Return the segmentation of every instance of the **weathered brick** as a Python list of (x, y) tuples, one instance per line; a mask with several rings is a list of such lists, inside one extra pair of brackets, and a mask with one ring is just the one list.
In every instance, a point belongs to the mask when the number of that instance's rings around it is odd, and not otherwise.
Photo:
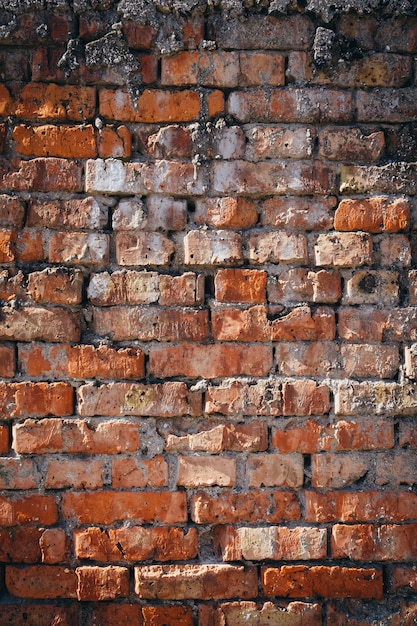
[(191, 163), (186, 163), (162, 160), (153, 163), (133, 162), (126, 162), (116, 159), (96, 159), (87, 161), (86, 167), (85, 188), (86, 193), (104, 193), (112, 195), (129, 195), (155, 193), (161, 193), (173, 195), (202, 195), (205, 190), (202, 169), (195, 166)]
[(354, 568), (335, 566), (310, 566), (299, 565), (285, 566), (274, 568), (265, 567), (261, 569), (262, 584), (265, 595), (270, 596), (276, 595), (285, 597), (300, 598), (319, 596), (326, 598), (342, 598), (346, 597), (361, 598), (371, 598), (382, 599), (383, 589), (382, 571), (371, 568)]
[(159, 378), (165, 378), (175, 376), (181, 376), (209, 378), (244, 375), (253, 376), (268, 376), (272, 363), (272, 349), (268, 346), (244, 346), (231, 344), (202, 345), (186, 344), (175, 346), (167, 346), (163, 348), (153, 348), (150, 353), (149, 365), (151, 374)]
[(291, 528), (280, 526), (270, 526), (266, 528), (259, 528), (241, 527), (236, 529), (229, 526), (218, 526), (215, 531), (215, 546), (222, 557), (224, 561), (247, 560), (254, 561), (267, 559), (272, 560), (311, 560), (327, 558), (327, 535), (325, 529), (302, 527)]
[(340, 161), (371, 162), (377, 161), (382, 156), (385, 145), (384, 133), (380, 131), (364, 135), (360, 129), (356, 128), (346, 128), (340, 129), (326, 128), (319, 132), (318, 138), (319, 144), (319, 154), (325, 159)]
[(255, 225), (258, 219), (258, 215), (254, 201), (241, 197), (219, 197), (217, 198), (206, 198), (198, 199), (196, 203), (196, 209), (194, 217), (196, 225), (202, 225), (206, 224), (214, 228), (225, 229), (246, 229)]
[(312, 194), (330, 194), (335, 192), (335, 178), (334, 171), (329, 167), (318, 161), (293, 161), (289, 164), (285, 162), (276, 162), (264, 161), (255, 163), (241, 160), (234, 161), (213, 161), (213, 192), (227, 195), (236, 194), (244, 195), (297, 194), (303, 195)]
[(171, 626), (193, 626), (193, 619), (192, 608), (187, 606), (167, 605), (154, 606), (150, 605), (144, 606), (136, 604), (120, 604), (112, 602), (101, 602), (94, 604), (87, 626), (95, 626), (107, 624), (127, 623), (136, 624), (141, 626), (146, 625), (168, 624)]
[(251, 621), (258, 622), (260, 624), (274, 623), (279, 624), (288, 624), (288, 626), (302, 626), (303, 623), (307, 623), (311, 626), (321, 626), (322, 622), (322, 613), (320, 605), (301, 602), (296, 602), (288, 603), (285, 607), (280, 602), (278, 606), (270, 602), (266, 602), (263, 604), (258, 604), (254, 602), (245, 601), (243, 602), (237, 602), (223, 603), (217, 608), (213, 608), (207, 605), (200, 605), (199, 610), (199, 622), (200, 626), (209, 626), (210, 623), (214, 626), (242, 626)]
[(215, 523), (220, 524), (248, 522), (249, 523), (280, 523), (287, 520), (297, 520), (300, 516), (300, 507), (296, 495), (290, 492), (275, 490), (259, 490), (251, 489), (250, 492), (236, 493), (222, 489), (222, 494), (215, 496), (207, 492), (199, 491), (191, 500), (191, 517), (193, 521), (199, 524)]
[(28, 614), (28, 608), (26, 604), (13, 604), (10, 601), (2, 607), (2, 617), (9, 626), (18, 626), (26, 621), (27, 626), (36, 626), (39, 624), (53, 623), (54, 619), (59, 625), (67, 626), (77, 623), (79, 616), (79, 608), (77, 604), (71, 603), (65, 606), (61, 606), (50, 604), (37, 604), (31, 601), (30, 608), (30, 614)]
[(400, 446), (409, 448), (413, 449), (417, 449), (417, 432), (415, 428), (415, 424), (411, 421), (402, 420), (400, 424), (399, 437), (399, 442)]
[(4, 194), (0, 194), (0, 228), (9, 227), (22, 227), (24, 218), (25, 210), (24, 205), (22, 200), (18, 198)]
[(64, 566), (54, 565), (35, 565), (27, 567), (24, 569), (10, 565), (6, 566), (6, 586), (9, 592), (14, 596), (22, 598), (43, 599), (66, 598), (76, 598), (77, 580), (75, 571), (71, 570)]
[(3, 425), (1, 426), (0, 427), (0, 454), (6, 454), (9, 452), (10, 444), (9, 442), (10, 438), (10, 431), (8, 426), (7, 425)]
[(39, 471), (37, 469), (33, 460), (12, 458), (4, 457), (0, 457), (0, 489), (21, 490), (26, 490), (33, 489), (38, 486), (40, 477)]
[(40, 120), (49, 118), (64, 121), (76, 121), (83, 122), (93, 117), (95, 110), (95, 88), (91, 87), (63, 86), (55, 84), (39, 83), (32, 83), (23, 87), (16, 99), (14, 110), (15, 115), (19, 118), (28, 119), (36, 119)]
[(209, 456), (181, 456), (179, 459), (179, 466), (177, 484), (188, 488), (192, 488), (217, 485), (221, 487), (230, 487), (235, 484), (236, 474), (236, 460), (234, 459)]
[(9, 229), (0, 229), (0, 263), (7, 263), (15, 261), (15, 255), (16, 231)]
[(31, 191), (48, 192), (55, 191), (60, 192), (64, 191), (73, 192), (77, 192), (82, 191), (82, 186), (81, 167), (74, 161), (53, 157), (38, 157), (28, 161), (16, 159), (8, 163), (5, 169), (1, 168), (1, 175), (2, 187), (4, 190), (21, 191)]
[(392, 382), (373, 382), (369, 381), (363, 382), (350, 381), (350, 382), (340, 382), (335, 390), (335, 411), (337, 415), (373, 414), (378, 415), (406, 415), (415, 413), (416, 401), (414, 397), (414, 385), (403, 385)]
[(132, 339), (147, 341), (154, 340), (166, 342), (175, 341), (201, 341), (208, 338), (208, 318), (207, 311), (184, 309), (161, 309), (156, 307), (136, 308), (113, 307), (104, 309), (97, 308), (93, 309), (93, 322), (92, 326), (96, 334), (110, 337), (115, 341), (120, 341)]
[(99, 460), (79, 460), (65, 459), (65, 463), (60, 459), (56, 459), (49, 462), (45, 478), (45, 489), (62, 489), (66, 488), (75, 489), (86, 489), (91, 490), (103, 488), (103, 463)]
[(130, 457), (126, 458), (122, 458), (118, 457), (114, 458), (112, 469), (112, 486), (115, 488), (127, 489), (145, 487), (162, 487), (167, 486), (169, 474), (168, 465), (162, 456), (158, 456), (148, 460), (137, 460)]
[(97, 156), (97, 152), (94, 129), (91, 125), (81, 126), (64, 126), (60, 127), (52, 125), (35, 126), (19, 125), (14, 128), (13, 134), (13, 138), (16, 144), (16, 149), (19, 154), (27, 156), (48, 157), (57, 157), (81, 159), (86, 158), (93, 158)]
[(317, 237), (315, 245), (315, 265), (320, 266), (348, 267), (371, 264), (373, 252), (372, 241), (369, 235), (365, 233), (337, 233), (333, 234), (322, 234)]
[(277, 454), (272, 454), (252, 455), (248, 458), (247, 467), (250, 487), (281, 487), (298, 488), (302, 486), (303, 482), (303, 471), (304, 465), (302, 456), (296, 453), (287, 455)]
[(254, 306), (249, 309), (245, 310), (234, 308), (219, 308), (212, 310), (211, 316), (213, 337), (217, 341), (225, 341), (264, 342), (270, 340), (272, 336), (271, 324), (267, 318), (267, 310), (265, 306)]
[(82, 345), (70, 346), (66, 344), (56, 344), (32, 343), (26, 345), (22, 343), (19, 347), (19, 368), (29, 376), (55, 378), (67, 377), (84, 379), (89, 378), (138, 379), (144, 377), (144, 354), (139, 348), (125, 348), (117, 349), (103, 345), (97, 347), (90, 345)]
[(332, 538), (331, 545), (332, 555), (336, 558), (348, 558), (352, 560), (381, 561), (389, 560), (400, 561), (415, 561), (416, 555), (415, 538), (417, 530), (417, 524), (396, 525), (392, 524), (386, 524), (374, 526), (367, 524), (358, 524), (350, 525), (334, 524), (332, 531)]
[(184, 260), (187, 265), (238, 265), (243, 263), (241, 236), (237, 233), (231, 232), (224, 230), (212, 231), (192, 230), (184, 237)]
[(389, 584), (389, 592), (394, 593), (399, 591), (403, 594), (408, 594), (413, 593), (417, 587), (417, 573), (414, 566), (395, 566), (390, 569)]
[(151, 559), (159, 561), (182, 560), (192, 559), (197, 555), (198, 545), (196, 528), (190, 528), (186, 534), (183, 529), (171, 527), (148, 528), (136, 527), (113, 529), (106, 531), (96, 527), (80, 530), (75, 530), (74, 537), (75, 554), (77, 558), (106, 562), (131, 561), (141, 561)]
[(90, 196), (83, 199), (61, 200), (47, 201), (32, 199), (29, 201), (28, 210), (27, 225), (32, 227), (37, 226), (62, 230), (85, 230), (104, 229), (108, 220), (108, 209), (97, 201), (94, 197)]
[(3, 419), (10, 419), (16, 417), (22, 417), (54, 415), (61, 416), (73, 414), (73, 388), (68, 384), (63, 382), (47, 383), (21, 382), (23, 383), (0, 383), (0, 414)]
[(116, 521), (135, 520), (139, 523), (147, 524), (156, 521), (168, 524), (182, 523), (187, 520), (186, 499), (185, 492), (170, 492), (166, 491), (156, 492), (116, 492), (112, 491), (82, 492), (72, 492), (63, 493), (62, 510), (63, 518), (70, 519), (75, 518), (82, 524), (110, 524)]
[(275, 319), (271, 323), (271, 339), (274, 341), (297, 341), (301, 340), (308, 341), (313, 341), (323, 339), (334, 339), (336, 330), (335, 320), (333, 311), (326, 307), (319, 307), (313, 312), (311, 308), (307, 306), (301, 306), (294, 309), (285, 316)]
[(399, 303), (399, 289), (398, 272), (379, 270), (380, 271), (365, 270), (354, 273), (349, 279), (345, 279), (345, 293), (342, 300), (343, 304), (355, 305), (372, 304), (395, 305)]
[(347, 231), (352, 231), (359, 230), (374, 233), (388, 232), (393, 233), (403, 230), (408, 230), (410, 223), (410, 205), (409, 200), (404, 198), (396, 199), (392, 199), (385, 197), (376, 197), (362, 200), (354, 199), (345, 199), (341, 201), (336, 211), (335, 216), (334, 226), (336, 230)]
[(78, 412), (81, 416), (103, 415), (101, 416), (126, 415), (168, 417), (177, 417), (183, 415), (194, 415), (199, 413), (200, 394), (189, 391), (185, 383), (177, 382), (168, 382), (159, 384), (109, 383), (98, 387), (93, 382), (77, 388)]
[(82, 273), (78, 270), (63, 268), (47, 268), (44, 270), (28, 274), (28, 283), (27, 292), (31, 299), (35, 302), (47, 303), (65, 305), (75, 305), (80, 303), (82, 296), (83, 278)]
[(58, 452), (77, 454), (118, 454), (122, 452), (132, 452), (137, 450), (139, 442), (137, 426), (125, 421), (117, 420), (97, 423), (80, 420), (60, 420), (48, 418), (41, 420), (26, 420), (22, 423), (15, 425), (13, 433), (13, 448), (21, 454), (30, 454), (35, 451), (39, 454)]
[(246, 425), (234, 424), (220, 425), (191, 434), (183, 435), (166, 434), (166, 444), (165, 449), (168, 451), (202, 451), (215, 453), (223, 450), (244, 451), (254, 452), (259, 451), (266, 450), (268, 446), (268, 433), (266, 424), (261, 422), (252, 422)]
[(381, 487), (386, 485), (393, 489), (407, 485), (410, 487), (415, 484), (415, 474), (417, 467), (416, 455), (413, 449), (408, 450), (403, 450), (399, 453), (384, 453), (376, 456), (375, 479), (376, 485)]
[(370, 468), (370, 459), (363, 453), (352, 452), (348, 453), (336, 453), (316, 454), (312, 456), (312, 487), (320, 489), (333, 488), (342, 488), (354, 484), (363, 478), (368, 472)]
[(198, 275), (192, 272), (186, 272), (179, 276), (160, 275), (159, 284), (159, 289), (160, 293), (159, 300), (159, 304), (163, 306), (173, 306), (177, 305), (188, 306), (201, 305), (204, 301), (204, 275), (200, 274)]
[[(131, 132), (125, 125), (118, 126), (106, 125), (98, 131), (97, 142), (97, 152), (99, 157), (104, 158), (129, 158), (131, 155)], [(92, 156), (96, 156), (95, 152)]]
[(87, 292), (90, 302), (97, 305), (103, 306), (129, 304), (133, 305), (144, 304), (151, 304), (157, 302), (160, 293), (159, 276), (156, 272), (134, 271), (123, 270), (111, 273), (103, 272), (95, 274), (91, 274)]
[(149, 136), (147, 141), (147, 145), (151, 155), (155, 158), (162, 159), (191, 158), (193, 155), (193, 143), (191, 127), (185, 127), (175, 124), (159, 128), (158, 132)]
[(116, 255), (119, 265), (143, 266), (156, 265), (166, 265), (170, 259), (175, 250), (175, 245), (168, 237), (159, 232), (151, 233), (140, 232), (134, 233), (121, 232), (116, 235)]
[(380, 245), (380, 265), (391, 268), (396, 267), (401, 268), (410, 266), (412, 261), (412, 254), (411, 245), (409, 239), (406, 235), (388, 235), (381, 240)]
[(417, 189), (416, 172), (417, 167), (415, 163), (397, 162), (399, 161), (380, 166), (370, 165), (365, 166), (349, 165), (341, 165), (340, 190), (343, 193), (356, 194), (356, 193), (401, 194), (415, 194)]
[(257, 303), (266, 301), (266, 286), (267, 276), (266, 272), (253, 270), (241, 269), (220, 269), (215, 276), (215, 297), (218, 302), (252, 302)]
[(307, 240), (305, 234), (294, 233), (283, 231), (259, 232), (251, 232), (249, 239), (249, 249), (248, 253), (249, 261), (254, 264), (264, 264), (269, 262), (276, 263), (285, 262), (283, 263), (304, 264), (307, 262)]
[(295, 419), (285, 420), (280, 420), (279, 424), (272, 430), (272, 446), (277, 448), (280, 453), (298, 452), (306, 454), (323, 451), (367, 450), (393, 448), (394, 444), (394, 426), (392, 421), (384, 419), (366, 418), (357, 418), (350, 420), (341, 420), (329, 423), (327, 419), (299, 420)]
[(171, 91), (145, 89), (138, 98), (135, 110), (126, 91), (120, 90), (101, 89), (99, 93), (99, 114), (107, 119), (123, 122), (144, 122), (148, 123), (189, 122), (197, 119), (200, 111), (200, 100), (198, 92), (189, 90)]
[(284, 383), (282, 392), (283, 394), (283, 415), (287, 416), (292, 415), (304, 416), (315, 415), (321, 415), (327, 413), (330, 408), (330, 403), (329, 388), (324, 384), (317, 384), (314, 380), (303, 379), (305, 380), (289, 381)]
[(321, 493), (309, 490), (305, 492), (306, 502), (306, 521), (320, 523), (337, 521), (344, 522), (401, 522), (415, 519), (417, 511), (417, 498), (415, 494), (405, 491), (384, 492), (378, 491), (342, 491), (338, 492), (330, 491)]
[(301, 128), (293, 130), (283, 126), (254, 126), (246, 131), (246, 158), (250, 161), (261, 161), (267, 159), (288, 158), (305, 159), (312, 156), (314, 146), (315, 132), (313, 128)]
[(192, 564), (190, 565), (150, 565), (135, 568), (135, 592), (141, 599), (158, 599), (162, 600), (171, 599), (179, 600), (190, 599), (220, 599), (238, 596), (243, 599), (257, 597), (257, 581), (256, 568), (216, 564), (204, 565)]
[(120, 597), (125, 597), (129, 595), (129, 569), (122, 567), (114, 566), (102, 567), (85, 566), (76, 568), (75, 572), (77, 579), (77, 596), (78, 600), (89, 601), (113, 600)]
[(204, 410), (208, 413), (219, 413), (225, 415), (233, 415), (237, 414), (246, 415), (270, 415), (277, 416), (282, 414), (281, 382), (275, 377), (259, 380), (248, 383), (244, 381), (232, 379), (224, 381), (222, 384), (217, 386), (209, 385), (206, 391), (205, 398), (205, 405)]
[(409, 122), (415, 119), (417, 113), (416, 94), (416, 89), (412, 87), (404, 87), (401, 89), (388, 89), (390, 88), (369, 91), (363, 90), (358, 91), (356, 103), (357, 111), (357, 118), (359, 122), (387, 122), (391, 123), (402, 122)]
[(278, 229), (287, 229), (305, 231), (328, 230), (332, 228), (333, 224), (333, 209), (336, 204), (336, 199), (331, 196), (318, 199), (314, 198), (304, 198), (295, 196), (290, 198), (286, 197), (271, 197), (262, 204), (261, 217), (261, 221), (263, 225)]
[(268, 276), (268, 299), (270, 303), (293, 302), (297, 302), (334, 303), (338, 302), (341, 296), (341, 277), (339, 272), (331, 270), (324, 270), (314, 271), (303, 268), (293, 268), (281, 273), (276, 277), (272, 276)]
[(52, 235), (49, 245), (49, 261), (52, 263), (75, 264), (84, 264), (88, 265), (107, 264), (109, 260), (109, 238), (108, 234), (94, 233), (57, 232)]

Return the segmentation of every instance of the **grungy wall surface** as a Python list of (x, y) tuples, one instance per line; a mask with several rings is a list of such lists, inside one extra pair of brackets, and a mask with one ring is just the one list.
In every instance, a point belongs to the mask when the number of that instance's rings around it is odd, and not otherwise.
[(0, 626), (266, 626), (410, 626), (417, 623), (417, 204), (417, 21), (415, 1), (302, 2), (219, 0), (1, 1), (0, 8)]

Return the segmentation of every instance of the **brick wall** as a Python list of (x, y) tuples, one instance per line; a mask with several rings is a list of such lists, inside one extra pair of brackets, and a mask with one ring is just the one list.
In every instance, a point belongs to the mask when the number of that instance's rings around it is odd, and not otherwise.
[(30, 2), (2, 4), (0, 35), (0, 301), (0, 626), (103, 626), (133, 624), (148, 626), (265, 626), (410, 626), (417, 621), (417, 263), (416, 259), (417, 117), (417, 17), (397, 10), (414, 3), (381, 3), (375, 12), (361, 3), (337, 3), (325, 9), (317, 2), (264, 3), (144, 2)]

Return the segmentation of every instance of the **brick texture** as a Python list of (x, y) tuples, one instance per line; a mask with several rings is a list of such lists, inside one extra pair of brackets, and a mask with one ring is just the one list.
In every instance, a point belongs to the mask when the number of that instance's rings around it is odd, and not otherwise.
[(417, 19), (413, 0), (291, 1), (109, 1), (26, 0), (2, 3), (0, 48), (0, 626), (244, 626), (410, 626), (417, 623), (417, 124)]

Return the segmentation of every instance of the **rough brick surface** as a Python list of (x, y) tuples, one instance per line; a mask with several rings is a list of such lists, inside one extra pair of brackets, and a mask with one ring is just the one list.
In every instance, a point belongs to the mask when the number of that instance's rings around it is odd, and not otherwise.
[(417, 22), (415, 0), (286, 1), (120, 0), (15, 0), (1, 3), (0, 70), (0, 626), (244, 626), (410, 626), (417, 621), (417, 236)]

